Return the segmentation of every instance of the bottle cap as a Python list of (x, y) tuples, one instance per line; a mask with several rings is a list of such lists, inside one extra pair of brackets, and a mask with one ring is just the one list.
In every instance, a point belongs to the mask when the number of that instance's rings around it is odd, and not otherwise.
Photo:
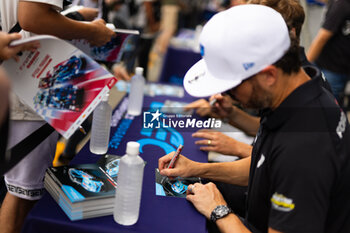
[(135, 155), (135, 156), (139, 154), (139, 150), (140, 144), (137, 142), (132, 141), (127, 143), (126, 154), (131, 155)]
[(142, 77), (144, 69), (141, 67), (136, 67), (135, 71), (136, 75), (141, 75)]

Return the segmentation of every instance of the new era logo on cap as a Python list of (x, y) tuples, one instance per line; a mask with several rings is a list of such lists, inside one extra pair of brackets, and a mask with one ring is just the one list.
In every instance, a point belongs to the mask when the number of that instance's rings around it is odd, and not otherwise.
[(250, 63), (243, 63), (243, 66), (246, 71), (253, 67), (253, 66), (256, 64), (252, 62)]
[(204, 46), (202, 45), (200, 45), (200, 53), (203, 58), (205, 51), (204, 50)]

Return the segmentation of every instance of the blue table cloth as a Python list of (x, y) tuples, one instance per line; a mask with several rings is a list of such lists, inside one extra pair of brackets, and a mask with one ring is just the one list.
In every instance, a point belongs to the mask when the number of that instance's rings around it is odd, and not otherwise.
[[(147, 130), (143, 129), (143, 115), (131, 119), (121, 118), (119, 121), (116, 111), (123, 112), (121, 108), (122, 101), (114, 112), (114, 119), (118, 120), (117, 126), (111, 128), (111, 138), (108, 153), (118, 155), (124, 155), (127, 141), (140, 141), (142, 153), (140, 155), (147, 163), (145, 167), (142, 195), (139, 219), (135, 225), (127, 227), (115, 223), (112, 215), (108, 216), (76, 221), (72, 222), (68, 218), (57, 204), (48, 193), (39, 201), (30, 213), (25, 222), (22, 233), (58, 233), (67, 232), (77, 233), (81, 232), (86, 233), (138, 232), (151, 233), (179, 233), (194, 232), (199, 233), (207, 231), (205, 225), (205, 218), (195, 210), (192, 204), (183, 198), (165, 197), (155, 195), (155, 170), (158, 166), (158, 159), (167, 153), (176, 149), (179, 144), (184, 144), (183, 154), (196, 161), (207, 162), (207, 154), (201, 151), (194, 143), (195, 139), (191, 137), (193, 130), (186, 130), (166, 129), (155, 129)], [(89, 142), (71, 162), (76, 164), (89, 163), (95, 163), (100, 157), (89, 152)], [(145, 97), (144, 102), (144, 106), (161, 107), (166, 99), (190, 102), (194, 99), (187, 96), (181, 99), (165, 96), (160, 96), (155, 98)]]

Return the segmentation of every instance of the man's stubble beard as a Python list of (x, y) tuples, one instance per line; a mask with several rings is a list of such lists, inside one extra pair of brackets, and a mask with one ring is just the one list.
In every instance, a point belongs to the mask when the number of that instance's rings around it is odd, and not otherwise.
[(252, 93), (250, 98), (248, 102), (245, 107), (255, 109), (263, 109), (271, 107), (273, 101), (272, 94), (262, 88), (261, 87), (258, 83), (257, 81), (253, 80), (252, 83)]

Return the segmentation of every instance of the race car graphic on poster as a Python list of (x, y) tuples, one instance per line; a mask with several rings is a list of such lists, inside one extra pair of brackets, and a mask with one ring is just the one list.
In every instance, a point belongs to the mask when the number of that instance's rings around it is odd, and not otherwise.
[(188, 185), (196, 183), (201, 183), (201, 179), (198, 177), (193, 177), (187, 178), (177, 177), (173, 179), (171, 179), (167, 177), (165, 177), (160, 174), (158, 169), (155, 169), (156, 185), (156, 195), (161, 196), (168, 196), (185, 198)]
[(111, 183), (116, 187), (117, 187), (117, 180), (119, 172), (119, 165), (121, 157), (116, 155), (107, 154), (103, 156), (98, 160), (97, 165), (99, 165), (99, 169), (104, 173), (110, 182)]
[(103, 181), (97, 179), (97, 178), (90, 174), (86, 171), (78, 169), (72, 168), (71, 167), (68, 171), (69, 176), (71, 181), (79, 185), (88, 191), (98, 193), (102, 191), (103, 191), (103, 187), (104, 185)]
[(30, 41), (40, 41), (40, 48), (34, 51), (27, 51), (19, 56), (19, 61), (9, 60), (5, 61), (3, 65), (11, 79), (13, 89), (17, 96), (35, 111), (64, 137), (69, 138), (84, 120), (93, 110), (102, 99), (102, 98), (116, 83), (116, 78), (86, 54), (69, 43), (52, 36), (36, 36), (12, 42), (12, 46)]

